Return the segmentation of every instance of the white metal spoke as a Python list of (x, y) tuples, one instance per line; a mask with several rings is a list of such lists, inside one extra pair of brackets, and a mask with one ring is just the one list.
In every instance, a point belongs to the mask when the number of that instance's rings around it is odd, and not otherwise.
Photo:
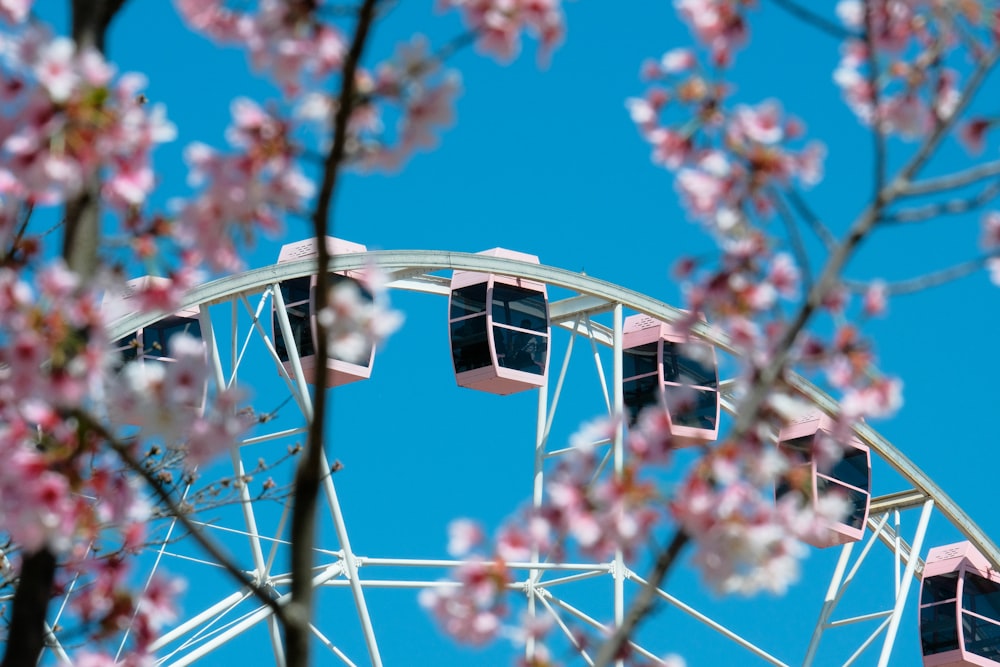
[[(257, 575), (263, 572), (264, 562), (255, 515), (247, 484), (241, 484), (239, 488), (240, 506), (249, 535), (249, 540), (252, 558)], [(225, 388), (226, 384), (213, 327), (212, 319), (207, 306), (202, 305), (200, 309), (200, 319), (202, 334), (206, 344), (210, 367), (214, 375), (216, 384), (220, 392)], [(233, 447), (230, 452), (231, 461), (236, 479), (243, 479), (245, 472), (238, 447)]]
[(350, 667), (358, 667), (355, 663), (349, 659), (347, 655), (342, 652), (339, 648), (314, 625), (310, 624), (310, 630), (324, 645), (346, 665)]
[[(655, 593), (670, 604), (743, 647), (752, 653), (778, 667), (789, 667), (785, 663), (755, 645), (728, 628), (683, 602), (660, 588), (656, 588)], [(646, 580), (634, 573), (630, 573), (630, 578), (644, 586), (650, 585)]]
[[(594, 479), (620, 478), (626, 465), (621, 328), (624, 308), (673, 324), (686, 317), (682, 311), (644, 295), (578, 273), (491, 256), (433, 251), (387, 251), (335, 256), (325, 269), (334, 272), (355, 271), (375, 261), (389, 272), (389, 288), (447, 297), (451, 282), (437, 272), (460, 270), (518, 277), (570, 292), (569, 296), (549, 303), (551, 353), (565, 341), (559, 372), (548, 375), (538, 394), (531, 489), (533, 508), (543, 507), (546, 465), (574, 448), (551, 446), (556, 412), (565, 413), (577, 370), (592, 364), (608, 415), (619, 418), (611, 438), (594, 444), (605, 449)], [(866, 425), (858, 426), (857, 435), (887, 466), (906, 490), (872, 497), (863, 547), (845, 547), (820, 607), (815, 627), (796, 644), (796, 652), (805, 648), (804, 665), (829, 663), (826, 652), (849, 651), (863, 638), (862, 646), (844, 663), (850, 665), (879, 637), (885, 637), (879, 665), (888, 664), (908, 589), (924, 570), (920, 552), (930, 512), (967, 538), (999, 570), (1000, 551), (949, 497), (897, 449)], [(274, 400), (273, 415), (294, 398), (307, 424), (312, 416), (312, 389), (305, 380), (280, 287), (285, 280), (309, 276), (319, 270), (314, 259), (270, 266), (200, 286), (185, 297), (182, 307), (198, 306), (215, 385), (220, 389), (246, 382), (261, 360), (272, 365), (281, 381), (268, 388), (263, 400)], [(551, 563), (552, 555), (536, 549), (525, 562), (507, 564), (513, 579), (506, 587), (524, 594), (529, 615), (551, 613), (563, 632), (555, 640), (577, 646), (566, 622), (572, 617), (602, 633), (623, 622), (629, 580), (639, 581), (620, 552), (604, 563)], [(458, 581), (436, 579), (448, 569), (469, 562), (458, 559), (373, 558), (354, 555), (333, 477), (323, 477), (324, 497), (340, 550), (316, 544), (317, 559), (328, 563), (315, 567), (316, 585), (351, 594), (372, 665), (381, 663), (376, 638), (363, 592), (365, 588), (406, 590), (455, 587)], [(231, 617), (249, 594), (243, 590), (198, 613), (195, 624), (185, 621), (169, 633), (173, 646), (185, 638), (183, 665), (258, 626), (254, 638), (268, 636), (278, 665), (283, 662), (276, 618), (257, 608), (220, 628), (218, 619)], [(290, 496), (280, 511), (265, 514), (243, 484), (238, 497), (244, 525), (200, 525), (201, 530), (240, 535), (249, 541), (255, 574), (270, 586), (287, 590), (289, 573), (270, 573), (288, 541), (281, 539), (288, 523)], [(832, 620), (852, 580), (852, 598), (875, 574), (893, 577), (894, 607)], [(659, 589), (656, 595), (735, 642), (733, 650), (745, 650), (776, 666), (786, 664), (746, 639), (737, 623), (726, 627)], [(301, 438), (309, 427), (287, 422), (292, 415), (281, 413), (273, 429), (259, 428), (239, 444), (242, 448)], [(171, 533), (146, 556), (150, 577), (164, 557), (215, 569), (221, 566), (168, 548)], [(788, 382), (809, 402), (828, 413), (837, 410), (836, 402), (803, 378), (791, 375)], [(580, 611), (549, 593), (573, 591), (576, 583), (605, 590)], [(112, 340), (162, 318), (162, 314), (131, 313), (111, 326)], [(700, 321), (691, 333), (724, 353), (736, 354), (730, 341), (723, 333)], [(913, 546), (903, 539), (900, 528), (901, 511), (924, 506)], [(354, 665), (338, 647), (344, 640), (317, 622), (313, 632), (343, 664)], [(731, 413), (737, 406), (739, 383), (734, 377), (718, 382), (723, 409)], [(272, 335), (272, 303), (274, 327), (287, 342), (288, 362), (280, 362)], [(593, 361), (574, 353), (577, 335), (588, 337)], [(869, 555), (877, 541), (887, 547), (892, 564)], [(383, 568), (384, 579), (358, 577), (360, 567)], [(229, 347), (222, 361), (216, 337), (226, 326), (230, 327), (224, 338)], [(257, 517), (277, 518), (277, 529), (268, 524), (263, 536), (258, 531)], [(850, 644), (823, 639), (828, 631), (853, 636)], [(243, 475), (243, 464), (237, 449), (231, 455), (234, 474)], [(523, 650), (529, 659), (535, 654), (535, 640), (529, 638)], [(870, 637), (861, 623), (880, 625)], [(655, 660), (654, 654), (636, 646), (637, 653)], [(593, 580), (610, 575), (612, 586)], [(593, 619), (610, 616), (607, 626)], [(359, 500), (343, 498), (350, 508)], [(608, 353), (614, 366), (607, 368)]]
[(606, 376), (594, 333), (594, 324), (588, 316), (586, 323), (586, 327), (587, 333), (591, 346), (597, 374), (608, 414), (613, 416), (613, 408), (611, 398), (608, 390)]

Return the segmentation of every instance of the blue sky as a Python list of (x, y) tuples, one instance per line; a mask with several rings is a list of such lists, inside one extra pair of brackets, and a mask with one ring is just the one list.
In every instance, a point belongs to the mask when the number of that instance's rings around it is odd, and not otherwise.
[[(622, 6), (591, 1), (567, 3), (568, 38), (546, 70), (539, 70), (530, 40), (519, 59), (504, 67), (467, 49), (452, 60), (464, 77), (455, 126), (443, 132), (439, 149), (415, 157), (398, 175), (351, 174), (341, 182), (333, 224), (335, 235), (378, 249), (434, 249), (472, 252), (498, 246), (536, 254), (544, 264), (582, 271), (681, 306), (682, 296), (668, 269), (679, 256), (712, 253), (713, 243), (680, 209), (670, 174), (654, 166), (623, 105), (645, 89), (637, 74), (642, 60), (691, 41), (668, 3), (637, 0)], [(437, 557), (443, 555), (447, 518), (474, 515), (493, 527), (530, 494), (535, 393), (500, 398), (457, 388), (450, 369), (443, 298), (393, 293), (408, 321), (378, 354), (373, 380), (335, 391), (330, 455), (346, 465), (335, 479), (356, 553), (377, 556)], [(905, 380), (905, 406), (895, 418), (875, 425), (956, 500), (989, 535), (1000, 535), (994, 500), (996, 435), (993, 420), (1000, 403), (996, 341), (998, 289), (981, 273), (954, 284), (891, 301), (889, 316), (867, 324), (884, 370)], [(734, 74), (737, 101), (753, 103), (775, 96), (829, 147), (825, 180), (807, 196), (835, 232), (842, 233), (870, 195), (870, 144), (866, 132), (842, 103), (830, 77), (839, 57), (837, 42), (764, 4), (750, 16), (751, 45), (739, 54)], [(185, 32), (169, 3), (162, 0), (131, 0), (111, 30), (109, 52), (121, 71), (144, 71), (149, 77), (148, 98), (165, 103), (180, 139), (158, 151), (159, 204), (186, 191), (181, 151), (193, 139), (221, 147), (231, 99), (242, 94), (260, 100), (278, 97), (271, 86), (247, 70), (245, 54)], [(687, 566), (671, 575), (671, 587), (719, 616), (750, 625), (748, 634), (794, 664), (819, 609), (835, 554), (814, 551), (805, 564), (805, 579), (787, 598), (721, 599), (705, 594)], [(866, 242), (847, 270), (852, 279), (903, 279), (971, 257), (976, 251), (978, 216), (969, 216), (886, 230)], [(452, 647), (416, 608), (415, 593), (378, 591), (370, 597), (387, 664), (510, 664), (502, 647), (483, 654)], [(462, 31), (457, 16), (434, 14), (431, 2), (406, 1), (377, 27), (367, 64), (388, 57), (397, 42), (419, 31), (439, 44)], [(677, 651), (693, 665), (738, 664), (726, 641), (702, 632), (671, 610), (658, 613), (647, 636), (660, 652)], [(554, 426), (553, 441), (565, 440), (577, 424), (598, 415), (603, 408), (592, 372), (583, 364)], [(279, 245), (308, 235), (305, 222), (290, 219), (283, 239), (262, 240), (247, 258), (252, 268), (275, 261)], [(268, 359), (261, 358), (260, 371), (250, 379), (262, 410), (284, 399)], [(893, 664), (918, 664), (913, 590)], [(320, 612), (357, 648), (356, 625), (349, 607), (330, 599)], [(225, 583), (193, 571), (188, 614)], [(928, 173), (943, 173), (966, 164), (962, 151), (951, 142)], [(859, 610), (886, 599), (892, 585), (872, 580), (856, 602)], [(929, 545), (954, 541), (957, 536), (938, 520), (928, 536)], [(987, 85), (974, 106), (996, 111), (999, 87)], [(875, 494), (903, 488), (898, 477), (874, 481)], [(581, 589), (581, 596), (604, 597), (610, 614), (609, 585)], [(230, 653), (252, 660), (263, 647), (246, 642)], [(901, 163), (913, 145), (893, 144), (893, 164)], [(904, 535), (911, 535), (914, 516), (904, 516)], [(561, 360), (557, 339), (552, 368)], [(169, 569), (184, 573), (183, 561)], [(996, 156), (995, 139), (986, 159)], [(858, 664), (875, 664), (868, 654)]]

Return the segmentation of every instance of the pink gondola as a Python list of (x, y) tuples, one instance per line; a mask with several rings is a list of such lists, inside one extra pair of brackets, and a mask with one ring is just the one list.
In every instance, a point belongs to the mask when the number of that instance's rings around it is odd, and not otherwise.
[(841, 493), (850, 503), (849, 515), (842, 521), (830, 523), (827, 530), (808, 542), (814, 546), (825, 547), (861, 540), (868, 515), (870, 500), (871, 462), (869, 448), (853, 436), (846, 444), (840, 443), (844, 455), (828, 470), (820, 469), (813, 454), (818, 438), (831, 437), (835, 424), (829, 416), (821, 413), (811, 413), (781, 428), (778, 445), (795, 463), (777, 486), (776, 493), (777, 499), (797, 489), (814, 506), (819, 498), (831, 493)]
[[(453, 362), (458, 385), (504, 396), (545, 385), (548, 370), (549, 326), (546, 288), (544, 284), (524, 279), (469, 271), (454, 271), (451, 283), (449, 327)], [(479, 254), (539, 263), (536, 256), (495, 247)]]
[(715, 440), (718, 436), (720, 403), (716, 354), (714, 348), (709, 344), (693, 340), (670, 325), (642, 314), (625, 318), (623, 333), (623, 373), (624, 399), (630, 423), (634, 424), (643, 409), (658, 404), (665, 407), (671, 423), (671, 432), (682, 446)]
[[(308, 383), (314, 382), (316, 368), (315, 341), (315, 315), (314, 311), (316, 276), (310, 275), (281, 282), (280, 287), (293, 338), (299, 355), (303, 375)], [(328, 358), (327, 386), (332, 387), (370, 378), (376, 348), (372, 345), (357, 361), (333, 357)], [(309, 238), (299, 242), (283, 245), (278, 258), (278, 264), (317, 257), (315, 238)], [(286, 372), (291, 376), (293, 371), (288, 346), (281, 330), (277, 313), (272, 305), (272, 330), (276, 352)], [(366, 252), (366, 246), (332, 237), (326, 237), (327, 248), (331, 256)], [(372, 296), (351, 272), (330, 274), (330, 287), (346, 280), (354, 283), (363, 299), (372, 300)]]
[(987, 560), (968, 541), (931, 549), (926, 559), (920, 598), (920, 636), (925, 667), (1000, 667), (1000, 574), (991, 568)]

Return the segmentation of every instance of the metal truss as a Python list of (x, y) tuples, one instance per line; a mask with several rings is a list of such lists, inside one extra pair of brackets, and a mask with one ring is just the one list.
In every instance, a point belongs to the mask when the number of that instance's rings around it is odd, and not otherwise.
[[(852, 666), (864, 654), (868, 664), (888, 665), (912, 582), (919, 577), (924, 563), (919, 557), (932, 513), (973, 544), (999, 570), (1000, 551), (967, 514), (897, 448), (865, 424), (855, 432), (909, 489), (873, 497), (865, 542), (842, 546), (826, 595), (816, 601), (817, 621), (812, 635), (799, 648), (762, 646), (745, 635), (753, 634), (697, 608), (698, 603), (664, 589), (656, 590), (664, 605), (731, 642), (764, 665), (831, 664), (832, 654), (846, 653), (837, 663)], [(567, 332), (560, 360), (553, 340), (548, 386), (538, 393), (531, 498), (536, 507), (542, 503), (545, 472), (567, 450), (549, 439), (573, 357), (592, 364), (608, 415), (621, 414), (623, 408), (621, 354), (624, 309), (644, 313), (669, 323), (682, 319), (681, 310), (645, 295), (586, 275), (551, 267), (484, 255), (438, 251), (384, 251), (335, 256), (327, 267), (331, 271), (357, 270), (373, 263), (388, 273), (388, 288), (445, 296), (449, 293), (448, 271), (460, 270), (507, 275), (541, 282), (570, 294), (549, 303), (551, 324)], [(245, 451), (260, 443), (303, 438), (304, 424), (312, 415), (311, 394), (299, 362), (279, 283), (318, 271), (314, 259), (268, 266), (205, 284), (188, 293), (182, 307), (198, 307), (215, 387), (234, 386), (247, 366), (274, 365), (283, 375), (273, 392), (288, 394), (298, 409), (299, 422), (266, 432), (259, 429), (231, 454), (229, 463), (234, 480), (246, 475)], [(318, 589), (344, 589), (352, 601), (355, 618), (316, 619), (313, 631), (318, 643), (330, 652), (320, 664), (383, 665), (379, 643), (401, 639), (379, 635), (367, 601), (373, 589), (409, 590), (458, 585), (439, 575), (464, 561), (445, 558), (394, 558), (355, 550), (332, 474), (322, 483), (325, 508), (333, 528), (335, 545), (317, 549), (313, 585)], [(585, 665), (593, 662), (592, 648), (579, 641), (578, 627), (604, 631), (621, 622), (630, 597), (647, 583), (621, 553), (605, 563), (557, 562), (536, 551), (527, 562), (506, 564), (513, 575), (512, 591), (524, 595), (527, 614), (548, 618)], [(269, 608), (257, 601), (248, 589), (232, 583), (215, 600), (173, 626), (155, 643), (159, 665), (191, 665), (251, 631), (267, 637), (275, 665), (285, 665), (278, 625)], [(274, 569), (278, 554), (284, 549), (289, 502), (262, 533), (259, 501), (243, 484), (225, 521), (204, 521), (203, 530), (225, 541), (257, 585), (281, 602), (287, 600), (290, 574)], [(883, 570), (894, 594), (890, 606), (838, 617), (838, 610), (856, 589), (848, 589), (863, 567)], [(150, 578), (163, 560), (174, 560), (198, 568), (213, 568), (170, 528), (150, 550)], [(597, 444), (606, 448), (605, 464), (612, 475), (621, 473), (624, 463), (624, 428), (620, 423), (609, 441)], [(685, 651), (675, 635), (660, 646), (646, 634), (634, 639), (633, 650), (653, 662), (670, 650)], [(130, 313), (111, 325), (112, 341), (162, 318), (162, 313)], [(808, 400), (827, 412), (836, 410), (836, 402), (805, 379), (794, 375), (791, 384)], [(270, 334), (271, 302), (291, 359), (291, 372), (283, 372)], [(699, 322), (692, 333), (730, 355), (736, 352), (725, 333)], [(854, 645), (840, 639), (842, 629), (868, 624), (873, 630)], [(363, 635), (363, 653), (344, 647), (339, 638), (348, 630)], [(732, 381), (722, 381), (723, 408), (732, 413), (736, 403)], [(610, 595), (594, 601), (589, 582), (608, 580)], [(901, 521), (918, 513), (907, 543)], [(890, 554), (889, 564), (872, 562), (874, 551)], [(55, 634), (49, 640), (55, 655), (65, 655)], [(529, 636), (523, 649), (529, 659), (537, 648)]]

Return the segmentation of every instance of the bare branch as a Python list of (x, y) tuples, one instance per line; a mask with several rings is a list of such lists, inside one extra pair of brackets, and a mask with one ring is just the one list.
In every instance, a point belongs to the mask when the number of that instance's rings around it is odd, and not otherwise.
[[(886, 293), (891, 296), (905, 295), (914, 293), (935, 287), (963, 278), (982, 269), (992, 256), (983, 256), (947, 268), (910, 279), (886, 283)], [(868, 288), (868, 282), (844, 279), (843, 284), (849, 290), (856, 293), (864, 293)]]
[(955, 215), (975, 210), (984, 206), (1000, 194), (1000, 179), (986, 187), (974, 196), (963, 199), (955, 199), (919, 207), (910, 208), (886, 214), (880, 219), (880, 223), (894, 224), (911, 223), (919, 222), (945, 215)]
[(791, 0), (771, 0), (774, 4), (804, 22), (837, 39), (863, 39), (862, 35), (853, 32), (834, 22)]
[(979, 63), (961, 93), (954, 113), (934, 128), (908, 163), (902, 167), (896, 177), (875, 196), (874, 200), (855, 220), (843, 241), (832, 253), (814, 287), (809, 293), (806, 300), (777, 343), (768, 364), (762, 368), (756, 381), (741, 401), (736, 411), (737, 418), (729, 437), (736, 441), (742, 440), (753, 426), (769, 392), (783, 374), (795, 342), (799, 334), (830, 292), (840, 283), (839, 278), (847, 262), (863, 239), (871, 232), (885, 207), (895, 201), (907, 188), (911, 180), (932, 157), (941, 142), (995, 65), (1000, 54), (999, 46)]
[(278, 619), (284, 621), (286, 611), (271, 595), (248, 575), (246, 571), (242, 570), (210, 539), (206, 536), (199, 525), (191, 520), (185, 511), (175, 503), (171, 495), (153, 473), (132, 454), (128, 444), (117, 439), (106, 428), (87, 413), (81, 410), (74, 410), (70, 414), (79, 421), (85, 429), (90, 430), (104, 440), (130, 470), (142, 477), (163, 505), (168, 508), (171, 517), (175, 517), (205, 551), (241, 584), (245, 586), (264, 604), (270, 608)]
[(788, 207), (777, 193), (772, 193), (772, 199), (779, 214), (785, 225), (793, 252), (800, 267), (806, 292), (812, 288), (812, 272), (805, 247), (795, 219)]
[(601, 646), (593, 667), (606, 667), (618, 658), (625, 644), (636, 630), (641, 622), (654, 608), (657, 600), (656, 589), (660, 588), (668, 573), (682, 550), (689, 541), (689, 536), (680, 528), (674, 535), (669, 545), (659, 552), (657, 559), (644, 587), (630, 607), (621, 624), (615, 631)]
[(837, 239), (811, 207), (808, 204), (798, 191), (793, 189), (789, 189), (784, 192), (790, 203), (797, 213), (810, 227), (813, 232), (825, 246), (828, 252), (832, 252), (837, 245)]
[(934, 194), (960, 188), (1000, 174), (1000, 159), (998, 161), (982, 164), (972, 168), (944, 176), (925, 180), (910, 184), (900, 196), (903, 197)]
[[(313, 410), (305, 451), (297, 466), (294, 481), (295, 494), (291, 520), (291, 590), (290, 611), (284, 624), (288, 667), (304, 667), (309, 664), (310, 626), (313, 595), (311, 579), (314, 553), (316, 508), (321, 480), (326, 406), (329, 395), (326, 388), (328, 350), (326, 325), (317, 317), (316, 324), (316, 371)], [(324, 311), (328, 302), (329, 277), (326, 270), (330, 258), (325, 239), (331, 226), (329, 222), (340, 169), (345, 153), (348, 123), (357, 102), (355, 77), (369, 33), (374, 21), (377, 0), (366, 0), (360, 10), (350, 48), (345, 59), (341, 77), (340, 101), (333, 119), (333, 142), (324, 164), (322, 179), (312, 220), (318, 258), (317, 281), (314, 306), (317, 312)]]
[(864, 39), (866, 46), (868, 69), (867, 77), (871, 96), (872, 114), (872, 130), (874, 173), (874, 195), (876, 202), (881, 197), (884, 189), (886, 174), (886, 140), (881, 110), (881, 97), (879, 87), (878, 49), (875, 40), (874, 21), (873, 14), (874, 10), (873, 3), (870, 1), (865, 3), (864, 19), (865, 31)]

